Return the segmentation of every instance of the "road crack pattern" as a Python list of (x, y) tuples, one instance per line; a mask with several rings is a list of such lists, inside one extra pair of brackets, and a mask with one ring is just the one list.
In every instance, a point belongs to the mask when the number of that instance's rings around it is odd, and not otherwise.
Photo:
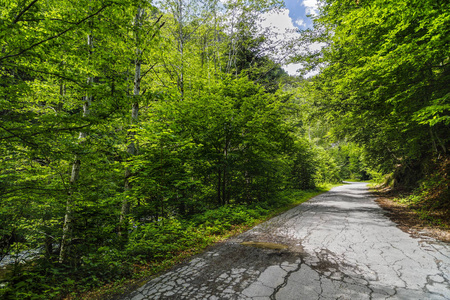
[[(120, 298), (125, 300), (160, 299), (229, 299), (256, 300), (365, 299), (432, 299), (439, 300), (450, 299), (450, 245), (427, 237), (413, 238), (396, 227), (374, 201), (365, 184), (357, 183), (338, 187), (256, 227), (245, 233), (210, 248), (205, 252), (151, 280), (135, 291)], [(244, 246), (252, 243), (256, 245), (287, 245), (286, 250)]]

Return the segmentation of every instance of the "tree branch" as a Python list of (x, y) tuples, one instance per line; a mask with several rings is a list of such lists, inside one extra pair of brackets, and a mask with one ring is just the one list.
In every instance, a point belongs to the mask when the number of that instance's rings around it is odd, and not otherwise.
[(0, 140), (3, 139), (11, 138), (12, 137), (16, 137), (18, 138), (27, 144), (37, 147), (39, 146), (35, 143), (28, 141), (22, 137), (18, 135), (15, 134), (15, 133), (0, 125), (0, 129), (1, 128), (10, 134), (11, 134), (11, 136), (2, 138), (0, 138)]
[(75, 23), (75, 26), (69, 28), (55, 35), (43, 40), (36, 43), (22, 50), (18, 53), (5, 56), (0, 58), (0, 61), (13, 57), (19, 56), (35, 47), (40, 45), (44, 43), (59, 37), (72, 30), (76, 28), (76, 27), (77, 26), (81, 24), (87, 20), (97, 15), (107, 7), (111, 5), (112, 4), (107, 4), (99, 9), (98, 11), (90, 15)]
[[(90, 126), (92, 125), (92, 123), (88, 123), (88, 124), (80, 126), (63, 128), (52, 129), (50, 128), (46, 130), (38, 131), (31, 134), (30, 136), (34, 136), (49, 132), (50, 129), (53, 132), (70, 131), (77, 130), (77, 131)], [(0, 125), (0, 128), (4, 130), (10, 134), (10, 136), (0, 137), (0, 140), (4, 140), (12, 138), (17, 138), (21, 140), (27, 144), (37, 147), (39, 146), (39, 145), (33, 142), (28, 141), (23, 137), (6, 128), (5, 127)], [(16, 129), (19, 130), (21, 129)]]
[(144, 73), (140, 78), (139, 80), (140, 80), (147, 75), (147, 73), (153, 69), (156, 65), (156, 63), (145, 72)]
[(13, 21), (12, 24), (16, 24), (20, 19), (22, 15), (28, 11), (38, 0), (35, 0), (33, 1), (19, 13)]

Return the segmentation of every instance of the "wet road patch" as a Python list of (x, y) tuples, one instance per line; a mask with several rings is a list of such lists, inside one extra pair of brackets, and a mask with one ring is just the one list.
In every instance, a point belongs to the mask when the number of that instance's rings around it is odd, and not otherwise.
[(288, 246), (286, 245), (276, 243), (260, 242), (255, 242), (249, 241), (251, 242), (242, 242), (241, 245), (259, 248), (265, 249), (278, 250), (284, 250), (288, 248)]

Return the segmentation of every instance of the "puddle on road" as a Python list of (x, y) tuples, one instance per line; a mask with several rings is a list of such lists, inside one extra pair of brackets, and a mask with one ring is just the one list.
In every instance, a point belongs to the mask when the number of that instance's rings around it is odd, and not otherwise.
[(251, 242), (242, 242), (241, 245), (259, 248), (275, 250), (283, 250), (288, 248), (288, 246), (286, 245), (274, 243), (262, 242), (255, 242), (249, 241)]

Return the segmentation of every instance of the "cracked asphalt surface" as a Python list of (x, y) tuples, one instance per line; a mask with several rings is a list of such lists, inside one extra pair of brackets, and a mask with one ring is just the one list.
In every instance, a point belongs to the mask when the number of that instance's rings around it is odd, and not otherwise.
[[(450, 299), (450, 245), (427, 237), (415, 238), (397, 228), (395, 223), (391, 222), (374, 200), (364, 183), (354, 183), (338, 187), (284, 213), (238, 236), (210, 248), (204, 253), (150, 281), (137, 290), (122, 298), (124, 300), (161, 299), (253, 299), (257, 300), (270, 299), (286, 300), (337, 299)], [(243, 242), (253, 242), (258, 245), (267, 245), (268, 249), (240, 244)], [(285, 249), (270, 249), (273, 243), (289, 246)]]

